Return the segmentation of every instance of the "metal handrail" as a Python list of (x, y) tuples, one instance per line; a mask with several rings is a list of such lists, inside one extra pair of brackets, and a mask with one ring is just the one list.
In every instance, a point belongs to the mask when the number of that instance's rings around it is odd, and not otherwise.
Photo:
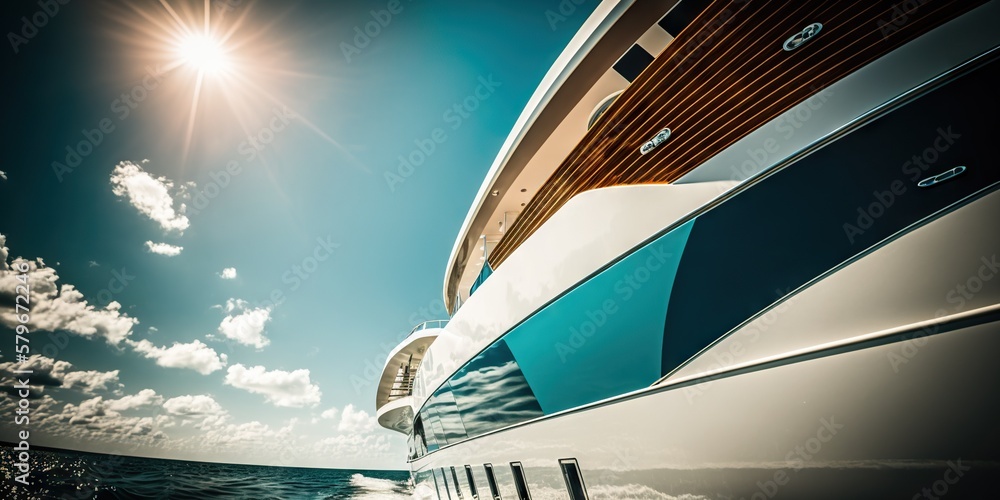
[(416, 366), (410, 366), (402, 365), (399, 370), (394, 380), (387, 397), (387, 402), (389, 402), (412, 395), (414, 385), (416, 378)]
[(440, 320), (433, 320), (425, 321), (415, 326), (408, 335), (409, 336), (419, 331), (430, 328), (442, 328), (447, 324), (449, 320), (445, 319)]

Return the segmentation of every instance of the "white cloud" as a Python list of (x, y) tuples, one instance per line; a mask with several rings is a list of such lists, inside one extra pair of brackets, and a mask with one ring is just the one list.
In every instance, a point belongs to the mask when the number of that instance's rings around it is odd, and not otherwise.
[[(17, 377), (12, 370), (32, 370), (31, 379), (33, 385), (55, 387), (70, 389), (76, 388), (85, 393), (93, 394), (99, 391), (118, 392), (121, 386), (118, 376), (119, 370), (104, 372), (93, 370), (74, 370), (71, 363), (46, 357), (41, 355), (31, 355), (26, 361), (16, 364), (12, 362), (0, 363), (0, 379), (13, 378)], [(3, 386), (9, 386), (14, 385), (12, 379), (9, 384), (4, 381)]]
[(83, 401), (78, 405), (69, 403), (64, 406), (61, 412), (45, 419), (45, 423), (57, 433), (71, 435), (77, 439), (96, 439), (121, 443), (138, 443), (150, 445), (168, 438), (159, 428), (169, 420), (163, 417), (142, 417), (121, 415), (121, 411), (132, 410), (145, 406), (156, 404), (159, 397), (149, 389), (145, 389), (135, 396), (127, 396), (117, 400), (106, 400), (99, 396)]
[(203, 431), (209, 431), (226, 424), (230, 417), (227, 411), (209, 395), (185, 395), (170, 399), (163, 403), (163, 407), (171, 418), (179, 419), (182, 425), (191, 425)]
[(115, 400), (109, 400), (105, 402), (105, 407), (113, 411), (124, 411), (147, 406), (159, 405), (163, 403), (163, 397), (159, 395), (152, 389), (144, 389), (134, 395), (127, 395)]
[(227, 412), (209, 395), (185, 395), (172, 398), (163, 403), (163, 407), (169, 414), (177, 416), (199, 416), (222, 415)]
[[(28, 266), (28, 282), (31, 293), (31, 310), (29, 328), (33, 331), (65, 331), (87, 337), (100, 337), (112, 344), (117, 344), (129, 336), (138, 320), (120, 311), (121, 305), (116, 301), (111, 301), (101, 309), (88, 303), (81, 292), (70, 284), (57, 285), (59, 277), (54, 269), (46, 267), (41, 259), (27, 260), (18, 258), (17, 261)], [(6, 237), (0, 233), (0, 303), (11, 305), (0, 307), (0, 323), (12, 329), (18, 324), (14, 314), (14, 298), (17, 294), (16, 287), (23, 284), (18, 278), (19, 272), (8, 263), (9, 250), (6, 246)]]
[(237, 299), (229, 298), (224, 306), (213, 306), (223, 309), (226, 313), (230, 313), (236, 310), (244, 310), (249, 308), (249, 303), (242, 299)]
[(175, 256), (180, 254), (183, 249), (183, 247), (160, 242), (155, 243), (151, 241), (147, 241), (145, 245), (150, 253), (152, 253), (169, 256)]
[(231, 280), (237, 278), (237, 270), (233, 267), (230, 267), (223, 269), (219, 276), (223, 279)]
[(301, 369), (289, 372), (280, 370), (267, 371), (263, 366), (246, 367), (241, 364), (234, 364), (228, 368), (225, 384), (254, 393), (264, 395), (267, 401), (279, 407), (291, 407), (314, 406), (320, 402), (321, 392), (318, 386), (312, 383), (310, 379), (310, 371), (306, 369)]
[(216, 425), (206, 428), (206, 432), (199, 437), (199, 445), (203, 447), (211, 447), (216, 449), (258, 451), (262, 449), (267, 449), (271, 451), (284, 452), (280, 448), (294, 437), (287, 426), (279, 429), (275, 429), (258, 421), (245, 422), (247, 423)]
[[(182, 203), (178, 210), (174, 210), (174, 201), (173, 196), (174, 184), (165, 177), (156, 177), (145, 171), (138, 165), (129, 161), (123, 161), (114, 167), (110, 180), (113, 193), (117, 196), (125, 198), (141, 213), (156, 222), (165, 230), (183, 231), (189, 227), (189, 219), (184, 215), (185, 207)], [(183, 195), (183, 185), (179, 194)]]
[[(230, 299), (226, 302), (225, 311), (230, 314), (223, 319), (218, 329), (225, 337), (245, 345), (252, 345), (259, 349), (268, 345), (271, 341), (264, 336), (265, 325), (271, 319), (270, 315), (271, 311), (269, 308), (250, 308), (246, 301)], [(232, 314), (238, 310), (242, 311), (238, 314)]]
[(332, 420), (336, 420), (338, 413), (339, 415), (339, 410), (335, 407), (331, 407), (330, 409), (326, 410), (321, 413), (321, 418)]
[(343, 410), (341, 420), (338, 426), (338, 431), (356, 433), (367, 433), (375, 429), (376, 420), (363, 410), (357, 409), (352, 404), (348, 404)]
[(67, 388), (79, 387), (84, 392), (92, 393), (101, 390), (114, 390), (115, 387), (120, 385), (118, 381), (118, 370), (104, 372), (93, 370), (75, 371), (67, 373), (64, 378), (62, 387)]
[(100, 264), (97, 262), (93, 260), (89, 260), (91, 261), (88, 261), (88, 266), (91, 267), (99, 267)]
[(172, 368), (184, 368), (191, 369), (205, 375), (221, 369), (227, 364), (228, 359), (226, 354), (218, 354), (215, 350), (198, 340), (187, 343), (175, 343), (169, 347), (157, 347), (148, 340), (143, 340), (136, 342), (127, 341), (136, 351), (148, 358), (156, 359), (156, 365)]

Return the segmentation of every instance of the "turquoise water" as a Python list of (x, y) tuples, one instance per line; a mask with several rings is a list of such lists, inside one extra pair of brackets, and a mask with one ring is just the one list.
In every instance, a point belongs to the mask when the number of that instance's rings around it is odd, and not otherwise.
[(0, 499), (90, 499), (173, 498), (324, 499), (410, 499), (409, 473), (400, 471), (379, 471), (258, 466), (165, 460), (61, 451), (32, 451), (33, 469), (31, 475), (32, 485), (26, 490), (13, 480), (12, 465), (14, 461), (10, 447), (1, 447), (0, 452), (0, 469), (3, 483), (0, 487)]

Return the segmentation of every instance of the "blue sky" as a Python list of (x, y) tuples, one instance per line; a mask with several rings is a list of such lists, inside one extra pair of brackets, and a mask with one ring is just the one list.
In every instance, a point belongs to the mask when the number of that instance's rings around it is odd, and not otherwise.
[[(0, 242), (1, 371), (11, 385), (10, 371), (23, 366), (14, 359), (15, 262), (31, 266), (30, 367), (35, 370), (31, 422), (25, 427), (2, 418), (0, 439), (9, 440), (26, 427), (35, 445), (173, 458), (331, 467), (404, 468), (405, 437), (374, 426), (374, 383), (388, 349), (417, 321), (444, 317), (440, 294), (445, 262), (465, 214), (497, 150), (540, 79), (597, 2), (567, 10), (558, 0), (475, 2), (444, 0), (258, 3), (230, 0), (210, 3), (210, 44), (189, 46), (203, 29), (205, 6), (200, 2), (64, 4), (52, 15), (33, 2), (4, 10), (5, 147), (0, 154)], [(13, 415), (16, 399), (4, 395), (0, 412)], [(414, 165), (400, 170), (400, 156)]]

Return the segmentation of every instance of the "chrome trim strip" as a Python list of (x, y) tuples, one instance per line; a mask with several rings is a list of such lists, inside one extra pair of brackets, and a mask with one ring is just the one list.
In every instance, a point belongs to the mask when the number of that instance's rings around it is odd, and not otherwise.
[[(507, 329), (482, 349), (469, 357), (470, 360), (479, 355), (509, 332), (518, 327), (577, 287), (613, 266), (636, 251), (710, 210), (792, 164), (827, 145), (875, 120), (964, 75), (992, 61), (994, 57), (1000, 58), (1000, 45), (984, 53), (962, 62), (947, 71), (888, 101), (877, 108), (873, 109), (805, 147), (769, 168), (756, 174), (702, 206), (677, 220), (608, 262), (561, 292)], [(447, 382), (452, 373), (426, 394), (432, 394)], [(419, 414), (426, 403), (425, 399), (415, 414)], [(660, 382), (674, 373), (675, 370), (655, 382)], [(701, 354), (699, 351), (691, 360)], [(690, 360), (677, 368), (687, 364)]]
[[(871, 122), (896, 110), (964, 75), (1000, 57), (1000, 44), (956, 64), (949, 69), (889, 99), (768, 167), (750, 176), (744, 181), (639, 243), (564, 290), (515, 323), (482, 349), (468, 358), (473, 359), (506, 335), (583, 283), (606, 270), (636, 251), (745, 190), (812, 153)], [(815, 282), (814, 278), (720, 337), (649, 387), (553, 414), (541, 417), (479, 435), (457, 443), (445, 445), (413, 461), (420, 460), (440, 450), (494, 433), (554, 417), (644, 395), (652, 390), (675, 387), (662, 384), (678, 370), (749, 322), (782, 303), (789, 297)], [(948, 212), (974, 200), (998, 185), (994, 183), (906, 227), (828, 271), (823, 276), (865, 255), (911, 230), (935, 219)], [(966, 13), (895, 50), (898, 51), (922, 40), (950, 36), (947, 30), (961, 20), (970, 19), (981, 24), (989, 21), (977, 21), (976, 16), (982, 16), (981, 9), (991, 8), (999, 9), (1000, 1), (995, 0)], [(883, 63), (893, 52), (863, 67), (859, 71)], [(433, 394), (451, 378), (452, 373), (426, 394)], [(426, 403), (426, 398), (414, 414), (419, 415)], [(712, 160), (730, 151), (731, 147), (708, 161)]]
[[(1000, 313), (1000, 303), (976, 309), (869, 333), (770, 356), (751, 361), (736, 364), (714, 372), (688, 376), (669, 381), (664, 387), (686, 386), (739, 374), (797, 362), (861, 349), (852, 347), (873, 347), (872, 340), (886, 340), (922, 330), (929, 332), (934, 327), (965, 324), (982, 316), (987, 317)], [(947, 328), (927, 335), (952, 331), (957, 328)], [(900, 340), (889, 340), (875, 345), (890, 343)], [(996, 319), (1000, 320), (1000, 315)]]
[(447, 260), (442, 287), (443, 298), (449, 313), (455, 313), (455, 306), (447, 307), (451, 298), (448, 292), (453, 268), (457, 263), (458, 256), (466, 240), (478, 213), (493, 189), (493, 185), (499, 178), (509, 159), (551, 99), (567, 81), (582, 61), (633, 4), (636, 0), (603, 0), (595, 9), (573, 37), (544, 76), (520, 114), (492, 163), (464, 219)]
[[(991, 315), (997, 315), (991, 321), (1000, 321), (1000, 304), (995, 305), (853, 337), (843, 341), (824, 344), (738, 365), (729, 369), (668, 382), (667, 379), (677, 371), (750, 322), (783, 303), (821, 278), (817, 277), (792, 291), (777, 301), (731, 330), (650, 386), (577, 407), (546, 415), (474, 436), (456, 443), (449, 443), (416, 459), (408, 459), (407, 463), (417, 462), (439, 451), (490, 435), (539, 422), (618, 403), (645, 396), (686, 387), (700, 383), (751, 372), (905, 340), (904, 336), (915, 330), (925, 329), (929, 326), (946, 326), (974, 322), (982, 317), (990, 320)], [(904, 228), (821, 275), (825, 277), (845, 266), (868, 255), (913, 230), (936, 220), (1000, 188), (1000, 181), (965, 197)], [(942, 328), (928, 336), (946, 333), (955, 329)], [(416, 414), (423, 409), (423, 404)]]
[[(843, 342), (833, 342), (812, 348), (796, 351), (787, 356), (779, 356), (705, 375), (701, 375), (666, 385), (649, 387), (579, 407), (533, 419), (472, 437), (457, 443), (447, 444), (416, 459), (408, 460), (407, 463), (415, 463), (439, 451), (498, 433), (524, 426), (634, 399), (730, 377), (869, 348), (911, 340), (923, 332), (927, 332), (923, 336), (933, 336), (971, 327), (1000, 321), (1000, 303), (982, 308), (858, 336), (847, 339)], [(937, 331), (930, 331), (933, 327), (937, 327)]]
[(746, 326), (788, 301), (806, 289), (905, 235), (958, 209), (995, 191), (1000, 189), (1000, 182), (995, 182), (931, 214), (904, 227), (880, 241), (863, 250), (854, 256), (820, 274), (796, 288), (755, 314), (751, 316), (712, 342), (652, 384), (654, 386), (666, 382), (676, 373)]

